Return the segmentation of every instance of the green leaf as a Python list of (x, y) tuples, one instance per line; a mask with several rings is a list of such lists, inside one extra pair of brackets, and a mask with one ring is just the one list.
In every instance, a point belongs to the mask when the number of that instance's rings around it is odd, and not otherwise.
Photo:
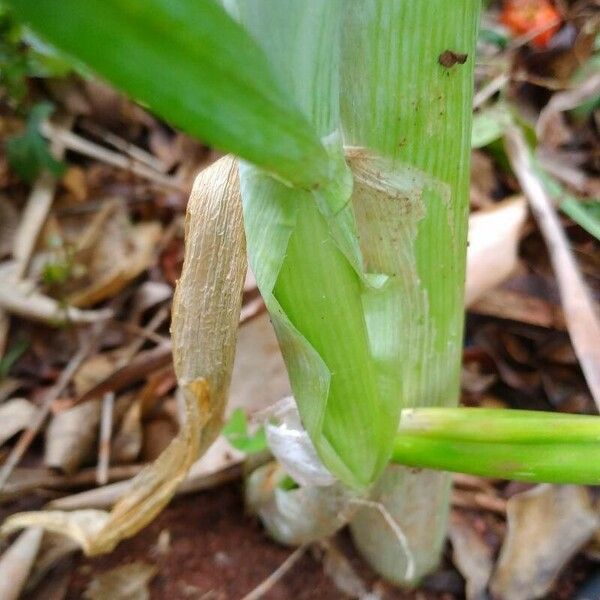
[(485, 108), (474, 114), (473, 119), (471, 142), (472, 148), (481, 148), (486, 146), (499, 139), (503, 136), (506, 126), (510, 124), (512, 120), (510, 112), (504, 103), (499, 102), (494, 105)]
[(538, 162), (534, 160), (535, 170), (547, 192), (557, 203), (561, 211), (567, 215), (575, 222), (600, 241), (600, 200), (581, 200), (567, 192), (567, 191), (558, 181), (542, 168)]
[(60, 175), (64, 169), (64, 164), (54, 158), (50, 152), (47, 141), (41, 135), (39, 131), (40, 125), (53, 111), (52, 103), (43, 102), (34, 106), (29, 115), (25, 131), (22, 135), (10, 138), (6, 143), (7, 157), (10, 165), (19, 176), (27, 182), (31, 182), (45, 169), (56, 175)]
[(254, 434), (248, 434), (247, 420), (245, 412), (241, 408), (237, 408), (233, 413), (223, 429), (223, 433), (231, 445), (235, 448), (247, 454), (262, 452), (267, 448), (267, 443), (264, 428), (260, 427)]
[(59, 9), (55, 0), (11, 0), (10, 4), (17, 15), (28, 22), (51, 43), (85, 63), (119, 88), (150, 107), (174, 125), (206, 141), (256, 164), (286, 181), (304, 187), (318, 187), (329, 178), (329, 166), (325, 150), (307, 120), (274, 77), (264, 53), (249, 34), (227, 15), (216, 0), (61, 0)]
[(22, 356), (29, 346), (29, 342), (26, 340), (20, 340), (13, 345), (0, 360), (0, 380), (4, 379), (9, 374), (10, 370), (17, 360)]

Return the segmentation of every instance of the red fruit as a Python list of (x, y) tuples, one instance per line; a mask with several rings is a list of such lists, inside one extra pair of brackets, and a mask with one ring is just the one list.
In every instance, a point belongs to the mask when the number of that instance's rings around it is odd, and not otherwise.
[(503, 24), (515, 35), (524, 35), (536, 30), (543, 30), (531, 40), (533, 45), (539, 48), (545, 48), (551, 40), (560, 27), (561, 21), (561, 15), (548, 0), (505, 0), (500, 19)]

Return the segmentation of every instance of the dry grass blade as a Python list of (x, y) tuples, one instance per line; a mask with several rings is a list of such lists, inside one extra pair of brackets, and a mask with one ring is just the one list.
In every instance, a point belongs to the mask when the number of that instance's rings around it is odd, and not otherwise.
[(553, 205), (541, 183), (533, 171), (527, 146), (520, 130), (511, 126), (506, 133), (506, 149), (512, 167), (529, 202), (532, 212), (545, 239), (556, 276), (568, 330), (577, 356), (589, 387), (598, 408), (600, 411), (600, 323), (595, 307), (571, 250), (566, 236)]
[(108, 480), (108, 471), (110, 459), (110, 451), (111, 447), (110, 443), (113, 425), (113, 412), (115, 396), (114, 392), (109, 392), (104, 395), (102, 402), (100, 425), (99, 446), (98, 454), (97, 477), (97, 483), (104, 486)]
[(523, 197), (513, 198), (498, 204), (491, 209), (474, 213), (469, 220), (469, 246), (467, 252), (467, 263), (465, 303), (468, 306), (477, 300), (509, 276), (516, 266), (518, 261), (517, 252), (521, 230), (526, 218), (526, 205)]

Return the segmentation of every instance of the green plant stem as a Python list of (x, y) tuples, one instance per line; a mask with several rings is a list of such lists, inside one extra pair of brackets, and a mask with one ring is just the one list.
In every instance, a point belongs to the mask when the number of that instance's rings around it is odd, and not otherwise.
[(395, 441), (392, 460), (400, 464), (415, 467), (466, 473), (482, 476), (532, 482), (596, 485), (600, 484), (600, 444), (596, 442), (579, 443), (575, 442), (558, 443), (554, 442), (533, 444), (525, 442), (492, 443), (431, 438), (409, 434), (400, 434)]
[(580, 444), (595, 443), (600, 446), (600, 417), (596, 416), (565, 414), (538, 411), (474, 408), (419, 408), (402, 410), (398, 437), (408, 436), (435, 439), (439, 441), (493, 443), (507, 444), (511, 443), (528, 445), (550, 443)]
[[(402, 326), (395, 333), (404, 360), (397, 376), (402, 383), (401, 406), (456, 406), (458, 399), (464, 306), (463, 302), (471, 131), (474, 51), (480, 1), (476, 0), (447, 1), (373, 0), (349, 3), (344, 31), (344, 59), (342, 107), (345, 139), (349, 145), (366, 147), (392, 160), (399, 170), (406, 165), (419, 170), (437, 184), (422, 189), (423, 212), (412, 247), (416, 275), (413, 293), (423, 293), (423, 302), (400, 305)], [(403, 551), (385, 519), (375, 509), (365, 508), (357, 514), (350, 527), (357, 547), (376, 571), (400, 585), (411, 585), (436, 566), (446, 533), (450, 479), (443, 472), (417, 471), (391, 464), (372, 491), (372, 499), (381, 502), (406, 536), (409, 553)], [(448, 51), (466, 55), (466, 62), (448, 67), (440, 64), (440, 57)], [(389, 238), (397, 237), (394, 223), (390, 223)]]

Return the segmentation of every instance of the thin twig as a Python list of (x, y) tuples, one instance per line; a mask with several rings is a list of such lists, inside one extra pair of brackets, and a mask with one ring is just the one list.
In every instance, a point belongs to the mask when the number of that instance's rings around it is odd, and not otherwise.
[(176, 179), (158, 172), (144, 164), (121, 154), (107, 149), (84, 138), (62, 127), (53, 124), (47, 121), (41, 125), (41, 133), (52, 140), (59, 140), (68, 149), (73, 151), (116, 167), (124, 169), (164, 187), (182, 192), (189, 192), (188, 186)]
[[(119, 367), (109, 375), (74, 401), (74, 405), (100, 397), (103, 394), (110, 391), (119, 391), (143, 378), (151, 372), (171, 364), (172, 360), (172, 345), (170, 341), (139, 353), (125, 364)], [(250, 302), (247, 307), (242, 307), (239, 324), (243, 325), (259, 315), (265, 310), (262, 298), (258, 298)]]
[(101, 410), (101, 415), (98, 454), (97, 473), (96, 478), (98, 485), (105, 485), (108, 480), (108, 472), (110, 460), (110, 453), (113, 422), (113, 412), (115, 396), (114, 392), (109, 392), (103, 395)]
[(552, 121), (553, 116), (563, 111), (570, 110), (591, 99), (597, 97), (600, 92), (600, 71), (586, 79), (579, 85), (571, 89), (555, 94), (540, 113), (536, 127), (536, 131), (538, 138), (542, 138), (546, 130)]
[(87, 340), (70, 360), (54, 385), (48, 389), (44, 396), (32, 423), (21, 435), (0, 471), (0, 491), (2, 490), (13, 470), (17, 465), (32, 442), (35, 438), (46, 419), (53, 403), (65, 389), (80, 366), (96, 347), (100, 335), (104, 328), (102, 323), (93, 326), (92, 333)]
[(264, 596), (297, 562), (305, 552), (309, 545), (306, 544), (299, 547), (292, 553), (288, 557), (275, 571), (260, 584), (249, 593), (244, 596), (241, 600), (258, 600)]
[(109, 131), (91, 121), (84, 121), (80, 125), (92, 134), (98, 137), (108, 144), (112, 145), (116, 149), (131, 157), (133, 159), (148, 166), (156, 171), (164, 174), (168, 172), (167, 165), (157, 157)]
[(451, 504), (456, 507), (477, 510), (484, 510), (505, 516), (506, 512), (506, 500), (495, 496), (480, 492), (469, 492), (462, 490), (455, 489), (452, 493)]
[(507, 153), (512, 167), (529, 202), (531, 209), (546, 243), (557, 281), (568, 331), (574, 348), (590, 390), (598, 408), (600, 411), (600, 323), (595, 307), (581, 273), (569, 246), (569, 242), (561, 225), (555, 209), (542, 184), (532, 168), (531, 158), (522, 133), (517, 127), (512, 126), (507, 129), (505, 136)]
[(509, 82), (510, 78), (508, 74), (504, 73), (500, 73), (476, 93), (473, 99), (473, 108), (477, 109), (496, 93), (499, 91)]

